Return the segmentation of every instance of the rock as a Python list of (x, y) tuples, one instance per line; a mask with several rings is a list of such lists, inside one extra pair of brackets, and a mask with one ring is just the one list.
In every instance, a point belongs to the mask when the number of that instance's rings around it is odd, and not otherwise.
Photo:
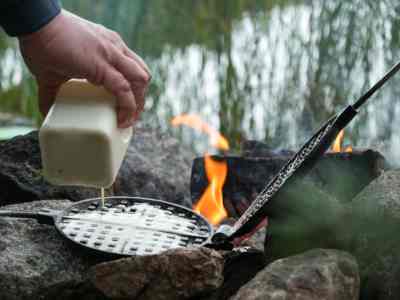
[(314, 187), (306, 181), (300, 182), (295, 185), (285, 189), (278, 197), (271, 201), (269, 209), (270, 213), (268, 232), (272, 239), (265, 245), (265, 251), (269, 261), (295, 254), (314, 248), (333, 248), (347, 251), (356, 257), (360, 269), (361, 285), (361, 295), (363, 300), (391, 300), (400, 299), (400, 284), (398, 280), (400, 273), (400, 238), (398, 234), (398, 228), (400, 228), (400, 170), (392, 170), (384, 173), (363, 190), (350, 204), (342, 204)]
[(360, 269), (361, 285), (361, 295), (363, 300), (391, 300), (400, 299), (400, 284), (398, 280), (400, 273), (400, 238), (398, 234), (398, 228), (400, 228), (400, 170), (392, 170), (384, 173), (363, 190), (349, 205), (340, 204), (330, 197), (316, 190), (308, 182), (303, 182), (286, 190), (274, 200), (269, 208), (271, 210), (268, 231), (271, 236), (271, 240), (265, 247), (266, 254), (270, 261), (291, 255), (300, 253), (305, 250), (319, 247), (340, 249), (347, 251), (356, 257)]
[(205, 295), (214, 291), (222, 284), (223, 278), (223, 266), (224, 260), (221, 254), (215, 251), (206, 248), (190, 249), (179, 248), (155, 255), (130, 257), (97, 265), (91, 269), (89, 279), (95, 287), (110, 299), (151, 300), (188, 299), (192, 297), (197, 297)]
[(345, 252), (334, 250), (314, 249), (298, 255), (275, 261), (257, 274), (253, 279), (241, 288), (235, 296), (230, 299), (235, 300), (272, 300), (285, 299), (308, 300), (359, 300), (359, 279), (357, 263), (351, 255)]
[[(42, 225), (31, 219), (25, 219), (7, 218), (1, 217), (0, 222), (0, 300), (9, 300), (39, 299), (46, 289), (49, 289), (56, 285), (64, 284), (72, 280), (78, 280), (82, 278), (90, 266), (94, 265), (97, 261), (78, 252), (73, 250), (57, 232), (54, 226), (46, 225)], [(62, 209), (67, 207), (72, 202), (64, 200), (52, 200), (50, 201), (39, 201), (7, 206), (1, 209), (19, 210), (26, 210), (30, 211), (44, 207), (56, 209)]]
[(40, 298), (42, 300), (55, 300), (53, 299), (62, 300), (111, 300), (108, 298), (98, 290), (89, 282), (86, 280), (70, 280), (70, 281), (57, 284), (52, 286), (48, 289), (42, 292)]
[(285, 186), (269, 204), (266, 210), (268, 217), (267, 239), (265, 245), (265, 252), (269, 261), (301, 253), (314, 248), (323, 248), (344, 249), (348, 243), (349, 230), (346, 221), (350, 209), (345, 205), (321, 190), (312, 183), (306, 180), (298, 180)]
[(361, 295), (363, 300), (391, 300), (400, 299), (400, 283), (398, 279), (400, 275), (400, 237), (398, 233), (400, 226), (400, 170), (392, 170), (385, 173), (373, 182), (358, 195), (352, 202), (352, 207), (353, 237), (350, 250), (356, 257), (360, 267), (361, 281)]
[(250, 246), (254, 248), (259, 250), (264, 251), (265, 241), (267, 233), (267, 229), (266, 227), (262, 227), (252, 235), (250, 239), (247, 242)]
[[(189, 193), (189, 185), (191, 158), (191, 153), (181, 148), (177, 140), (161, 133), (157, 130), (138, 124), (119, 174), (113, 187), (109, 189), (108, 194), (151, 197), (190, 206)], [(42, 176), (40, 153), (37, 130), (27, 135), (19, 136), (5, 142), (0, 143), (0, 200), (3, 205), (19, 202), (25, 202), (42, 199), (68, 199), (76, 201), (99, 196), (99, 189), (76, 187), (66, 187), (54, 186), (46, 182)]]
[(245, 284), (250, 280), (261, 270), (265, 267), (266, 263), (264, 252), (254, 248), (246, 247), (240, 247), (233, 250), (224, 252), (224, 273), (223, 271), (224, 279), (223, 284), (215, 294), (215, 299), (222, 300), (228, 299), (237, 292), (239, 288)]
[(190, 169), (194, 155), (192, 152), (185, 148), (181, 147), (180, 142), (167, 134), (161, 133), (159, 129), (154, 129), (142, 125), (135, 128), (135, 133), (133, 137), (122, 167), (114, 185), (114, 193), (120, 195), (137, 195), (151, 197), (191, 207), (189, 183), (190, 181)]
[(385, 172), (362, 191), (352, 202), (353, 207), (361, 215), (370, 217), (374, 217), (378, 216), (382, 218), (387, 217), (400, 221), (400, 169)]

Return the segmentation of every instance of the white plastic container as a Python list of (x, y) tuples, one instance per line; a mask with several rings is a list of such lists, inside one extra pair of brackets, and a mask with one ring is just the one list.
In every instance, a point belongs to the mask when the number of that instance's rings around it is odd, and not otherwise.
[(58, 185), (77, 185), (93, 187), (109, 187), (114, 181), (121, 165), (132, 135), (132, 128), (122, 129), (117, 128), (117, 119), (114, 96), (107, 92), (104, 88), (95, 86), (83, 80), (71, 80), (63, 85), (39, 132), (43, 171), (45, 178), (51, 183)]

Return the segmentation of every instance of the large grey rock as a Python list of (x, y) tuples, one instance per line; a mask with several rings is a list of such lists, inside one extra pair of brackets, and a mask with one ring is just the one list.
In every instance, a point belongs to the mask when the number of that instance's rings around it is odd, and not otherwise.
[(224, 259), (218, 252), (205, 248), (189, 249), (179, 248), (156, 255), (146, 256), (138, 256), (130, 258), (126, 258), (97, 265), (91, 269), (89, 279), (94, 286), (105, 295), (111, 299), (150, 300), (160, 300), (187, 299), (208, 294), (214, 291), (222, 284)]
[(235, 296), (230, 299), (234, 300), (281, 300), (285, 299), (308, 300), (359, 300), (359, 279), (357, 263), (351, 255), (345, 252), (333, 250), (315, 249), (306, 252), (302, 254), (275, 261), (263, 270), (258, 273), (253, 279), (241, 288)]
[(265, 251), (270, 261), (291, 255), (297, 254), (312, 248), (331, 248), (344, 250), (349, 252), (356, 257), (360, 267), (361, 285), (361, 299), (366, 300), (389, 300), (400, 299), (400, 283), (398, 279), (400, 275), (400, 237), (398, 233), (400, 226), (400, 170), (392, 170), (384, 173), (363, 190), (350, 204), (342, 204), (305, 181), (300, 181), (281, 192), (279, 196), (270, 202), (270, 222), (267, 233), (271, 235), (271, 242), (265, 244)]
[(315, 248), (324, 248), (343, 249), (347, 245), (350, 232), (346, 222), (347, 218), (346, 216), (350, 210), (347, 206), (320, 189), (307, 180), (298, 180), (285, 186), (270, 202), (266, 209), (268, 216), (268, 226), (267, 231), (268, 237), (265, 244), (265, 251), (267, 258), (271, 261), (300, 253)]
[(352, 204), (357, 213), (363, 216), (370, 217), (378, 217), (382, 218), (387, 217), (400, 221), (400, 169), (385, 172), (362, 191), (352, 202)]
[[(190, 205), (189, 196), (189, 186), (190, 170), (192, 154), (187, 150), (181, 148), (177, 140), (157, 130), (138, 124), (119, 174), (113, 187), (108, 190), (108, 194), (155, 197), (168, 201), (186, 205)], [(42, 199), (68, 199), (76, 201), (99, 196), (99, 189), (76, 187), (64, 187), (54, 186), (46, 182), (42, 176), (40, 152), (37, 131), (24, 136), (19, 136), (8, 141), (0, 143), (0, 201), (2, 205), (19, 202), (24, 202)]]
[[(42, 294), (45, 290), (57, 285), (63, 284), (72, 280), (80, 280), (89, 268), (97, 262), (93, 259), (73, 250), (57, 232), (53, 226), (37, 224), (36, 220), (8, 218), (0, 217), (0, 300), (9, 300), (39, 299)], [(30, 211), (44, 207), (58, 209), (62, 209), (68, 206), (72, 202), (64, 200), (53, 200), (51, 201), (40, 201), (7, 206), (2, 208), (16, 210), (28, 210)]]
[(362, 281), (361, 285), (362, 289), (361, 295), (363, 300), (391, 300), (400, 299), (400, 283), (399, 279), (400, 273), (400, 237), (399, 233), (400, 223), (400, 170), (393, 170), (385, 173), (374, 181), (355, 198), (352, 203), (352, 226), (353, 236), (350, 250), (356, 257), (359, 263)]

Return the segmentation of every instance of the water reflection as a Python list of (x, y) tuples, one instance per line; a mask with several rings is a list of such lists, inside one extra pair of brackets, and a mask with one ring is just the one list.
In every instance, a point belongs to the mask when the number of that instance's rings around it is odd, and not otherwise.
[[(242, 139), (247, 138), (266, 140), (272, 147), (296, 148), (314, 129), (331, 115), (352, 102), (399, 59), (400, 33), (399, 4), (396, 0), (312, 1), (270, 1), (236, 0), (180, 1), (147, 0), (93, 1), (63, 0), (65, 7), (95, 21), (100, 22), (120, 32), (129, 45), (144, 57), (152, 70), (154, 77), (146, 107), (145, 119), (164, 128), (170, 128), (169, 121), (174, 115), (186, 112), (197, 112), (230, 139), (232, 144), (237, 147)], [(355, 145), (377, 147), (395, 159), (400, 158), (397, 150), (400, 145), (400, 134), (395, 130), (399, 120), (400, 75), (396, 77), (361, 112), (347, 132), (347, 140)], [(0, 71), (0, 100), (7, 98), (7, 109), (19, 110), (28, 115), (35, 116), (34, 88), (23, 79), (22, 84), (5, 85), (10, 75)], [(10, 49), (15, 49), (14, 44), (3, 36), (0, 40), (0, 63), (3, 69)], [(189, 145), (193, 145), (194, 136), (185, 129), (179, 132), (172, 131)], [(196, 140), (198, 150), (203, 150), (205, 146)], [(21, 104), (12, 106), (10, 102)]]

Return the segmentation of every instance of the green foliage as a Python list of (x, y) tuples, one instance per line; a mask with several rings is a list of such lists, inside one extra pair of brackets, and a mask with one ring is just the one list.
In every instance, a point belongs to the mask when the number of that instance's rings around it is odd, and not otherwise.
[(40, 125), (42, 118), (39, 109), (38, 111), (36, 85), (33, 78), (27, 78), (19, 84), (11, 87), (4, 91), (0, 93), (0, 99), (1, 107), (3, 111), (15, 113), (20, 114), (34, 120), (37, 125)]
[[(8, 38), (3, 32), (0, 36), (0, 66), (9, 66), (6, 68), (4, 67), (0, 68), (0, 105), (1, 111), (11, 112), (23, 115), (34, 120), (38, 125), (41, 121), (41, 117), (37, 105), (36, 87), (33, 78), (29, 76), (27, 71), (24, 67), (20, 57), (19, 58), (15, 39)], [(16, 84), (13, 78), (16, 76), (22, 76), (23, 80)], [(15, 68), (9, 67), (11, 65), (15, 66)]]

